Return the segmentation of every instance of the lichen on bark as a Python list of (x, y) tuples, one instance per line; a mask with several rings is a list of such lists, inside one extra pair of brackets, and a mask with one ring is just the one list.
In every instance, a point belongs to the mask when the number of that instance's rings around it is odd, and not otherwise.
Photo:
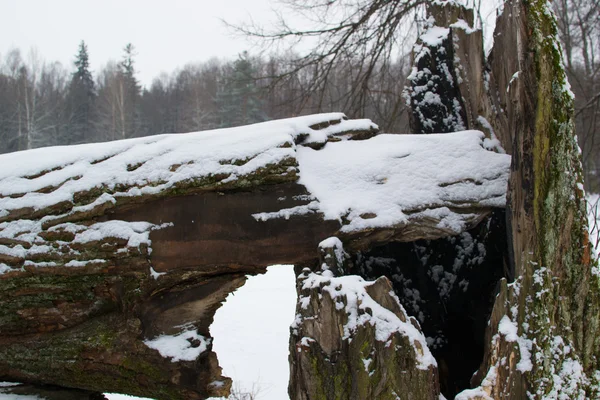
[[(506, 294), (498, 297), (490, 326), (488, 354), (477, 376), (478, 385), (493, 369), (498, 377), (493, 385), (481, 385), (490, 394), (520, 396), (535, 398), (558, 398), (558, 394), (572, 398), (593, 398), (598, 395), (597, 378), (599, 347), (600, 288), (598, 277), (592, 273), (596, 260), (592, 259), (588, 235), (580, 156), (573, 129), (573, 97), (570, 91), (563, 65), (555, 18), (547, 0), (530, 0), (521, 2), (507, 2), (511, 9), (500, 18), (515, 18), (514, 26), (523, 26), (515, 45), (521, 68), (507, 98), (514, 107), (507, 116), (512, 132), (506, 132), (501, 136), (512, 138), (513, 162), (508, 194), (509, 243), (516, 282), (505, 287)], [(511, 318), (518, 330), (517, 346), (502, 333), (501, 316)], [(518, 363), (502, 365), (502, 359), (524, 360), (519, 369)], [(526, 361), (531, 365), (525, 369)]]
[[(350, 259), (345, 255), (341, 242), (335, 238), (330, 238), (320, 244), (319, 248), (321, 256), (319, 271), (313, 272), (308, 268), (304, 269), (298, 278), (297, 287), (299, 297), (296, 319), (291, 327), (290, 346), (290, 377), (289, 392), (291, 400), (322, 400), (371, 399), (394, 400), (401, 398), (438, 400), (439, 396), (437, 365), (427, 346), (425, 338), (416, 319), (407, 316), (394, 293), (390, 282), (385, 276), (369, 283), (357, 276), (347, 275), (348, 270), (345, 264)], [(344, 274), (343, 278), (335, 278), (334, 273)]]

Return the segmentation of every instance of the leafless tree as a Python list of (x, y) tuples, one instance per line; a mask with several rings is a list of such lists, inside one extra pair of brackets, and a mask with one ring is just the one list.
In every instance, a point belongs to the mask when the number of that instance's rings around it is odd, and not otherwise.
[(575, 97), (576, 119), (576, 131), (583, 154), (583, 159), (585, 178), (587, 189), (596, 192), (600, 190), (599, 174), (600, 170), (600, 3), (596, 0), (557, 0), (553, 3), (557, 17), (559, 31), (564, 53), (564, 60)]
[[(407, 55), (414, 41), (414, 35), (408, 34), (423, 21), (425, 0), (283, 0), (283, 4), (287, 6), (291, 14), (303, 17), (310, 27), (306, 29), (298, 29), (292, 26), (280, 15), (277, 26), (271, 31), (252, 24), (235, 28), (239, 32), (259, 40), (271, 49), (292, 46), (302, 42), (308, 42), (310, 50), (290, 60), (288, 64), (280, 67), (277, 76), (270, 77), (276, 88), (280, 85), (287, 86), (297, 82), (297, 76), (304, 74), (308, 79), (302, 79), (302, 105), (321, 110), (332, 102), (342, 105), (342, 109), (351, 114), (362, 114), (382, 91), (376, 89), (378, 82), (389, 82), (393, 75), (389, 75), (394, 69), (393, 65)], [(402, 102), (397, 102), (392, 108), (401, 107)], [(394, 83), (402, 87), (403, 81)], [(346, 75), (342, 80), (341, 71)]]
[(65, 90), (66, 73), (60, 64), (56, 63), (50, 64), (45, 63), (35, 50), (30, 51), (26, 61), (21, 58), (20, 51), (14, 49), (7, 56), (0, 70), (0, 152), (29, 149), (36, 147), (60, 144), (60, 131), (63, 126), (61, 118), (61, 100)]

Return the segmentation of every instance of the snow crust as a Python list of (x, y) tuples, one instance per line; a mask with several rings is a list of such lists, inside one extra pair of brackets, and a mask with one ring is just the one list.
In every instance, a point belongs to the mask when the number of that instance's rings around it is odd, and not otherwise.
[(451, 29), (437, 26), (430, 26), (419, 38), (422, 42), (424, 44), (431, 47), (435, 47), (440, 46), (443, 42), (448, 36)]
[(495, 151), (499, 153), (506, 154), (506, 152), (501, 145), (500, 141), (497, 137), (493, 128), (489, 122), (486, 118), (482, 116), (478, 116), (477, 120), (482, 126), (485, 129), (489, 132), (490, 138), (484, 139), (484, 146), (486, 149)]
[(493, 398), (488, 395), (483, 389), (479, 388), (473, 389), (468, 389), (461, 392), (453, 399), (455, 400), (493, 400)]
[(516, 366), (516, 369), (523, 373), (533, 370), (533, 365), (531, 359), (531, 351), (533, 343), (529, 340), (518, 335), (518, 329), (516, 324), (505, 314), (499, 323), (498, 332), (503, 335), (508, 342), (517, 342), (520, 352), (520, 359)]
[(478, 31), (478, 29), (476, 29), (470, 26), (468, 22), (462, 19), (458, 19), (456, 22), (450, 25), (451, 28), (458, 28), (463, 30), (468, 34)]
[[(343, 245), (340, 239), (336, 237), (330, 237), (320, 242), (318, 246), (319, 250), (324, 251), (325, 249), (332, 248), (334, 252), (336, 260), (336, 265), (343, 265), (345, 260), (346, 254), (344, 250)], [(322, 268), (328, 268), (326, 264), (322, 264)]]
[[(305, 142), (312, 143), (323, 143), (327, 141), (330, 136), (336, 136), (349, 131), (363, 131), (368, 130), (371, 128), (378, 129), (377, 125), (367, 119), (358, 119), (354, 120), (344, 120), (343, 123), (331, 125), (325, 128), (317, 130), (311, 130)], [(339, 118), (339, 114), (332, 113), (330, 118), (335, 119)]]
[(266, 221), (271, 219), (282, 218), (287, 220), (292, 216), (298, 216), (316, 212), (319, 210), (319, 204), (317, 201), (313, 201), (308, 204), (297, 206), (291, 208), (283, 209), (273, 212), (265, 212), (252, 214), (253, 218), (254, 218), (258, 221)]
[(92, 225), (87, 229), (79, 233), (75, 236), (74, 243), (83, 243), (101, 240), (106, 237), (122, 238), (128, 240), (128, 246), (137, 247), (143, 243), (149, 243), (148, 235), (150, 230), (154, 225), (147, 222), (129, 222), (114, 220), (101, 223), (97, 223)]
[(133, 396), (116, 393), (103, 393), (105, 397), (109, 400), (134, 400), (132, 399), (141, 400), (154, 400), (152, 399)]
[[(37, 255), (55, 255), (68, 261), (64, 263), (64, 267), (84, 267), (90, 264), (107, 263), (102, 259), (85, 259), (83, 254), (67, 246), (62, 246), (63, 251), (57, 249), (40, 236), (44, 219), (39, 220), (18, 220), (0, 223), (0, 238), (5, 238), (17, 240), (24, 243), (12, 246), (0, 245), (0, 254), (24, 260), (24, 266), (43, 267), (55, 267), (60, 265), (56, 262), (36, 262), (29, 260)], [(101, 241), (108, 238), (127, 240), (126, 247), (120, 249), (128, 252), (127, 248), (141, 250), (141, 245), (146, 245), (151, 252), (149, 235), (152, 230), (161, 229), (172, 226), (171, 222), (158, 225), (147, 222), (112, 220), (92, 224), (88, 226), (74, 223), (64, 223), (51, 227), (47, 232), (57, 232), (62, 231), (74, 234), (73, 243), (79, 244)], [(13, 266), (0, 263), (0, 275), (15, 270)], [(64, 245), (68, 242), (57, 242)]]

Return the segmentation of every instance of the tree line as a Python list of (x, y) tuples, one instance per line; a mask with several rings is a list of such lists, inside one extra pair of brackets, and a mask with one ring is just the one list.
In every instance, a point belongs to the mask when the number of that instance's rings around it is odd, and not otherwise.
[[(96, 74), (90, 68), (90, 51), (85, 43), (81, 42), (75, 55), (73, 64), (69, 69), (57, 62), (44, 62), (34, 50), (24, 57), (19, 49), (11, 50), (0, 62), (0, 152), (9, 152), (47, 146), (106, 141), (165, 133), (179, 133), (244, 125), (274, 119), (319, 112), (344, 110), (349, 98), (347, 94), (353, 85), (353, 65), (337, 66), (330, 79), (317, 92), (311, 85), (313, 76), (309, 70), (291, 74), (293, 55), (262, 57), (241, 53), (236, 60), (225, 61), (214, 59), (202, 63), (190, 64), (170, 74), (160, 74), (147, 89), (142, 86), (136, 76), (134, 45), (126, 44), (120, 62), (111, 61)], [(407, 131), (407, 119), (397, 117), (403, 114), (404, 106), (401, 95), (408, 65), (403, 59), (389, 68), (379, 70), (380, 82), (370, 90), (371, 96), (355, 114), (388, 124), (385, 128)]]

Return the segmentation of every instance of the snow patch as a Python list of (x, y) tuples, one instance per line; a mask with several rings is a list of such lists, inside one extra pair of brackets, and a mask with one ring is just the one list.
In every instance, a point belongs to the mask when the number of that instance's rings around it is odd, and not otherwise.
[(175, 335), (161, 335), (154, 339), (144, 341), (144, 344), (150, 348), (157, 350), (164, 358), (171, 358), (171, 362), (184, 361), (193, 361), (197, 359), (199, 355), (207, 349), (211, 339), (208, 339), (197, 333), (196, 328), (192, 328)]
[(258, 221), (265, 221), (273, 219), (283, 218), (287, 220), (292, 216), (299, 216), (308, 214), (316, 212), (319, 208), (319, 204), (317, 201), (313, 201), (306, 205), (302, 205), (280, 210), (275, 212), (265, 212), (252, 214), (253, 218)]
[(349, 141), (329, 144), (319, 151), (302, 147), (297, 149), (301, 183), (317, 198), (320, 211), (326, 219), (342, 220), (343, 216), (348, 222), (341, 230), (346, 232), (404, 224), (408, 222), (408, 214), (427, 206), (429, 210), (422, 210), (426, 215), (443, 219), (440, 226), (460, 231), (465, 217), (447, 209), (462, 201), (473, 202), (492, 207), (504, 207), (507, 181), (511, 156), (490, 152), (483, 148), (484, 133), (476, 131), (423, 135), (379, 135), (367, 141)]
[(437, 26), (432, 26), (425, 31), (419, 38), (425, 45), (432, 47), (436, 47), (441, 45), (445, 39), (446, 40), (451, 29)]
[(531, 361), (531, 352), (533, 344), (531, 340), (522, 337), (518, 335), (518, 330), (517, 326), (506, 314), (501, 320), (498, 327), (499, 333), (503, 335), (508, 342), (517, 342), (520, 352), (520, 359), (516, 366), (516, 369), (523, 373), (533, 370), (533, 365)]

